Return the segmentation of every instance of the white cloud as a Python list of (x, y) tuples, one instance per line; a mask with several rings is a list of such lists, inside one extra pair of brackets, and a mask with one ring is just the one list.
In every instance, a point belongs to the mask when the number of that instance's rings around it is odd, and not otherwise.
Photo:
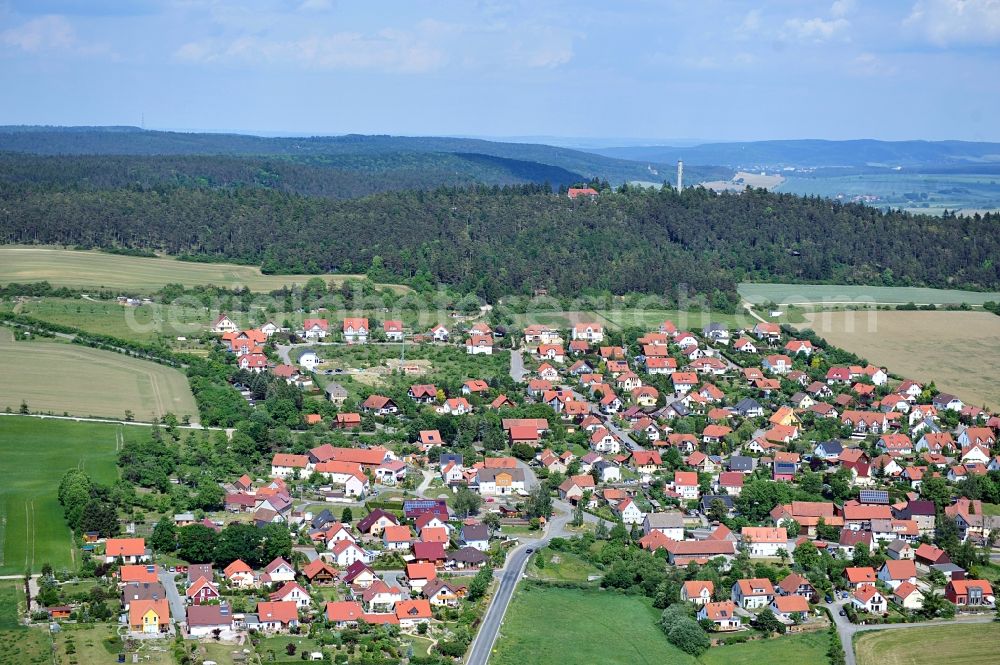
[(9, 29), (0, 34), (0, 39), (7, 46), (14, 47), (27, 52), (35, 53), (48, 50), (68, 50), (74, 47), (76, 43), (75, 31), (67, 19), (61, 16), (50, 15), (34, 19), (18, 27)]
[(898, 70), (896, 67), (886, 62), (881, 58), (871, 53), (861, 53), (852, 60), (850, 70), (855, 74), (863, 76), (871, 76), (875, 77), (890, 76), (896, 74)]
[(904, 22), (904, 26), (918, 31), (933, 43), (942, 46), (961, 43), (968, 44), (989, 44), (1000, 43), (1000, 0), (920, 0), (914, 5), (910, 14)]
[(850, 28), (850, 22), (843, 18), (836, 18), (828, 20), (817, 17), (816, 18), (806, 19), (795, 18), (786, 20), (784, 24), (784, 31), (787, 36), (803, 41), (822, 42), (827, 41)]
[(31, 20), (19, 26), (5, 30), (0, 35), (0, 44), (32, 54), (59, 52), (77, 55), (115, 55), (106, 44), (87, 43), (78, 38), (74, 27), (65, 17), (57, 15), (46, 15)]
[(830, 10), (830, 14), (835, 17), (843, 17), (853, 12), (856, 4), (855, 0), (835, 0), (832, 5)]
[(325, 70), (366, 70), (405, 73), (425, 73), (449, 65), (472, 69), (495, 69), (505, 67), (536, 69), (552, 69), (570, 62), (574, 56), (574, 39), (581, 36), (574, 32), (535, 24), (488, 24), (473, 27), (426, 18), (403, 29), (389, 28), (367, 33), (355, 31), (308, 32), (276, 35), (267, 30), (239, 30), (229, 37), (217, 37), (184, 43), (172, 53), (176, 60), (189, 63), (260, 64), (286, 65)]
[(317, 12), (328, 11), (333, 8), (333, 0), (303, 0), (299, 6), (299, 11), (309, 12), (312, 11)]
[(215, 40), (186, 43), (176, 50), (174, 55), (178, 60), (194, 63), (242, 63), (291, 64), (313, 69), (346, 70), (364, 70), (369, 69), (394, 72), (414, 73), (430, 71), (442, 65), (447, 58), (442, 52), (418, 35), (398, 30), (387, 29), (371, 35), (349, 32), (310, 35), (298, 38), (284, 40), (250, 35), (238, 37), (227, 41)]
[(748, 36), (758, 31), (761, 25), (761, 11), (758, 9), (752, 9), (746, 14), (741, 22), (737, 27), (736, 32), (738, 36)]
[(573, 37), (569, 32), (548, 28), (525, 26), (517, 26), (517, 28), (510, 30), (508, 34), (517, 35), (507, 50), (506, 58), (513, 64), (530, 68), (553, 68), (569, 63), (574, 56)]

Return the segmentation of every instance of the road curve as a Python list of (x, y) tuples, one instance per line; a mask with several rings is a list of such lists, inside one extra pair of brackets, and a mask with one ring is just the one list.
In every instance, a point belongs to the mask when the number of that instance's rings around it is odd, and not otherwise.
[(508, 555), (504, 567), (499, 571), (500, 581), (475, 638), (471, 645), (466, 663), (470, 665), (486, 665), (489, 660), (502, 623), (518, 582), (521, 578), (530, 555), (528, 549), (538, 549), (544, 547), (552, 538), (565, 535), (565, 527), (572, 515), (559, 506), (549, 525), (546, 536), (537, 540), (526, 541), (512, 550)]

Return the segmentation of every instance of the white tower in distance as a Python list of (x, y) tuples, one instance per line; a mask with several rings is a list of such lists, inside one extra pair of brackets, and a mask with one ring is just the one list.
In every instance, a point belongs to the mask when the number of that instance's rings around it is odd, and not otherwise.
[(678, 191), (683, 190), (683, 161), (679, 159), (677, 163), (677, 187)]

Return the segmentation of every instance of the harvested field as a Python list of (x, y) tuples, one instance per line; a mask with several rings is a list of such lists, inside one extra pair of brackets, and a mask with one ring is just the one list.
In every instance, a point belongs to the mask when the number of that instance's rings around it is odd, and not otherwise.
[[(52, 248), (24, 247), (0, 247), (0, 283), (49, 281), (52, 285), (76, 288), (95, 288), (134, 289), (139, 292), (153, 292), (170, 283), (179, 283), (189, 287), (210, 284), (222, 287), (233, 288), (245, 286), (256, 292), (267, 292), (296, 284), (305, 284), (310, 278), (319, 276), (328, 282), (333, 281), (340, 283), (349, 279), (367, 279), (362, 275), (263, 275), (258, 267), (220, 263), (192, 263), (165, 257), (152, 258), (117, 255), (96, 251), (80, 251)], [(383, 285), (403, 294), (409, 291), (408, 287), (397, 285)]]
[(956, 394), (968, 404), (1000, 406), (1000, 385), (995, 380), (1000, 374), (1000, 317), (984, 312), (839, 311), (809, 313), (800, 328), (811, 328), (830, 343), (853, 352), (902, 376), (927, 382), (933, 381), (939, 390)]
[(855, 641), (856, 658), (859, 665), (981, 665), (997, 663), (997, 646), (1000, 642), (1000, 624), (991, 624), (938, 626), (866, 632), (856, 636)]
[(112, 352), (94, 349), (79, 345), (52, 341), (13, 341), (12, 330), (0, 326), (0, 365), (17, 381), (0, 382), (0, 410), (10, 407), (15, 413), (24, 399), (32, 412), (50, 412), (57, 415), (97, 416), (123, 418), (125, 410), (131, 410), (137, 420), (150, 421), (153, 415), (161, 416), (170, 411), (178, 416), (190, 415), (197, 421), (198, 411), (186, 377), (180, 370)]

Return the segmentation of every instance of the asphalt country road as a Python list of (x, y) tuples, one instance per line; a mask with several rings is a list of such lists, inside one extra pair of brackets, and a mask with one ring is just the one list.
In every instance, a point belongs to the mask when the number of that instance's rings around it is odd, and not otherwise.
[(521, 578), (532, 551), (544, 547), (552, 538), (566, 535), (565, 528), (571, 517), (571, 512), (567, 511), (564, 506), (557, 505), (555, 514), (550, 522), (545, 536), (537, 540), (526, 541), (512, 550), (507, 557), (504, 568), (499, 571), (500, 581), (470, 649), (466, 664), (471, 665), (486, 665), (489, 660), (506, 612), (518, 582)]

